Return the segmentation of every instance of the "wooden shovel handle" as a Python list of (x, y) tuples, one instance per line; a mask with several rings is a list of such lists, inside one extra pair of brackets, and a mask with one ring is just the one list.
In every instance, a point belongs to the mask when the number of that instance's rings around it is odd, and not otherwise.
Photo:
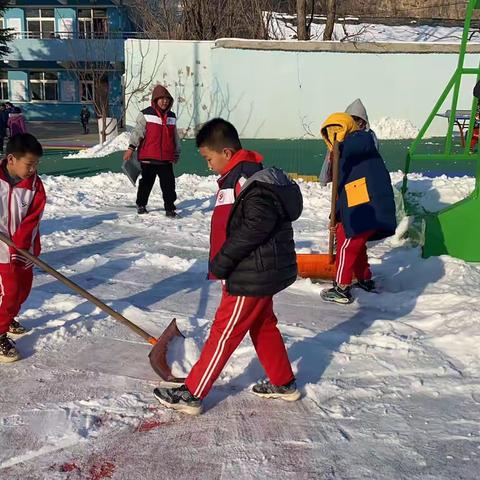
[(339, 161), (340, 155), (339, 144), (336, 140), (331, 153), (332, 173), (332, 182), (331, 205), (330, 213), (329, 236), (329, 250), (328, 252), (330, 265), (334, 263), (334, 250), (335, 234), (333, 230), (336, 225), (336, 212), (337, 192), (338, 188), (339, 166)]
[(125, 325), (154, 346), (157, 342), (157, 340), (145, 331), (133, 323), (104, 303), (87, 291), (67, 278), (40, 259), (31, 254), (27, 251), (16, 247), (10, 238), (1, 233), (0, 234), (0, 240), (9, 246), (14, 248), (23, 256), (68, 287), (95, 305), (116, 320)]

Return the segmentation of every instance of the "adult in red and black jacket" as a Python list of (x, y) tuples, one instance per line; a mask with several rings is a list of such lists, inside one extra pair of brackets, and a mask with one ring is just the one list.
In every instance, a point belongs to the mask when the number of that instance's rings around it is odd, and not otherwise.
[(149, 197), (157, 176), (159, 177), (164, 202), (164, 206), (168, 216), (175, 216), (175, 206), (176, 196), (173, 164), (177, 162), (180, 156), (180, 141), (177, 131), (176, 116), (171, 110), (174, 101), (171, 95), (165, 87), (157, 84), (152, 93), (151, 105), (140, 112), (137, 118), (135, 127), (131, 134), (129, 148), (124, 156), (124, 160), (128, 161), (132, 158), (133, 152), (137, 149), (137, 157), (141, 164), (142, 176), (139, 184), (136, 203), (139, 213), (147, 213), (146, 207), (148, 203)]

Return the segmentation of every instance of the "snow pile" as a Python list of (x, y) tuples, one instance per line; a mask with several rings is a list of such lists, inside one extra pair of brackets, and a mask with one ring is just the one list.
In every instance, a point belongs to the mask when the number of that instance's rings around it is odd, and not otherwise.
[[(339, 19), (335, 25), (332, 39), (337, 41), (358, 42), (421, 42), (444, 43), (460, 43), (462, 36), (463, 26), (442, 26), (415, 24), (405, 25), (392, 25), (365, 23), (357, 23), (354, 18), (348, 19)], [(296, 26), (294, 22), (294, 17), (276, 13), (269, 24), (271, 38), (278, 39), (296, 39)], [(315, 21), (311, 26), (311, 40), (323, 40), (326, 17), (316, 16)], [(480, 43), (480, 35), (478, 31), (471, 31), (471, 42)]]
[(379, 139), (387, 139), (391, 140), (396, 139), (411, 139), (416, 137), (420, 130), (410, 121), (406, 119), (396, 119), (388, 117), (385, 117), (371, 123), (371, 127)]
[(129, 145), (130, 133), (124, 132), (119, 135), (113, 139), (108, 141), (103, 144), (98, 144), (90, 148), (84, 149), (74, 154), (70, 154), (64, 157), (69, 159), (76, 158), (97, 158), (104, 157), (111, 154), (119, 151), (123, 151), (127, 150)]
[(409, 181), (408, 186), (408, 193), (409, 201), (415, 202), (427, 212), (436, 212), (467, 197), (473, 190), (475, 186), (475, 179), (471, 177), (464, 177), (452, 179), (444, 175), (439, 177), (432, 178), (424, 177), (420, 174), (408, 174)]
[[(264, 400), (248, 393), (251, 383), (264, 376), (249, 335), (233, 355), (205, 404), (206, 414), (193, 420), (159, 407), (151, 393), (159, 380), (148, 363), (149, 346), (144, 340), (42, 272), (36, 272), (35, 285), (19, 319), (33, 331), (16, 342), (25, 359), (13, 365), (0, 367), (2, 409), (0, 415), (0, 478), (44, 479), (159, 478), (220, 478), (250, 479), (349, 478), (401, 478), (474, 479), (480, 470), (480, 433), (478, 415), (480, 400), (480, 266), (444, 256), (422, 259), (420, 249), (393, 238), (370, 244), (370, 260), (381, 294), (371, 294), (355, 289), (355, 303), (347, 307), (321, 303), (320, 291), (330, 284), (302, 279), (276, 297), (275, 310), (303, 399), (296, 403)], [(222, 291), (219, 284), (205, 279), (215, 178), (184, 175), (177, 179), (179, 219), (166, 218), (157, 186), (152, 193), (149, 215), (138, 216), (134, 207), (136, 193), (124, 175), (108, 173), (88, 178), (44, 177), (49, 201), (42, 226), (44, 259), (155, 337), (175, 318), (186, 339), (176, 338), (167, 353), (175, 374), (184, 376), (195, 362), (206, 339)], [(304, 197), (304, 212), (294, 226), (297, 249), (307, 252), (326, 252), (331, 190), (318, 184), (299, 181)], [(473, 178), (429, 178), (411, 174), (409, 186), (413, 201), (434, 211), (469, 194), (474, 184)], [(394, 172), (391, 182), (398, 188), (403, 175)]]

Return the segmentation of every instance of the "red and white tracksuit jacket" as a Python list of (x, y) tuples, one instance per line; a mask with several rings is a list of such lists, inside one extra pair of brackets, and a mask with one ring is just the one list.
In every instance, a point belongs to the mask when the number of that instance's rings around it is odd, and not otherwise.
[[(229, 359), (246, 334), (249, 333), (259, 359), (270, 381), (275, 385), (284, 385), (290, 382), (294, 377), (282, 337), (277, 327), (277, 319), (273, 311), (273, 297), (250, 297), (230, 295), (224, 286), (220, 305), (216, 312), (209, 336), (203, 348), (199, 359), (190, 372), (185, 383), (190, 392), (196, 397), (203, 398), (207, 395)], [(240, 150), (234, 155), (219, 181), (219, 187), (211, 223), (210, 258), (214, 258), (227, 240), (227, 227), (230, 214), (236, 198), (247, 177), (259, 170), (255, 164), (261, 163), (263, 157), (255, 152)]]
[[(30, 252), (37, 257), (40, 253), (41, 247), (40, 242), (39, 225), (44, 209), (46, 201), (46, 195), (42, 182), (36, 174), (27, 179), (22, 180), (14, 186), (10, 184), (4, 170), (4, 161), (0, 166), (0, 231), (5, 235), (11, 238), (15, 245)], [(32, 263), (17, 253), (16, 250), (0, 242), (0, 334), (7, 332), (10, 324), (19, 312), (22, 304), (27, 299), (31, 289), (32, 281)]]

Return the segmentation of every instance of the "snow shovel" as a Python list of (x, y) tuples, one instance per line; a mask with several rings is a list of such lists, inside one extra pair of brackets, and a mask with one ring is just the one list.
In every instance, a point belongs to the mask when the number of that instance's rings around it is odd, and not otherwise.
[(141, 166), (135, 154), (133, 154), (131, 159), (123, 162), (122, 166), (122, 170), (128, 178), (134, 187), (136, 186), (136, 182), (138, 178), (141, 174)]
[(173, 319), (158, 339), (154, 337), (108, 306), (90, 293), (67, 278), (37, 257), (22, 249), (16, 247), (10, 238), (0, 232), (0, 240), (9, 246), (14, 248), (19, 253), (34, 264), (89, 301), (116, 320), (128, 327), (152, 345), (153, 347), (149, 355), (151, 365), (153, 369), (163, 380), (174, 383), (182, 383), (184, 379), (179, 379), (173, 375), (167, 361), (167, 351), (169, 342), (175, 337), (179, 336), (183, 337), (176, 324), (176, 318)]
[(303, 278), (308, 278), (328, 280), (334, 280), (336, 275), (336, 271), (334, 250), (335, 236), (334, 229), (336, 225), (336, 205), (338, 185), (339, 160), (340, 154), (339, 147), (339, 143), (335, 141), (332, 153), (332, 187), (330, 215), (329, 234), (329, 249), (328, 254), (297, 254), (298, 275)]

